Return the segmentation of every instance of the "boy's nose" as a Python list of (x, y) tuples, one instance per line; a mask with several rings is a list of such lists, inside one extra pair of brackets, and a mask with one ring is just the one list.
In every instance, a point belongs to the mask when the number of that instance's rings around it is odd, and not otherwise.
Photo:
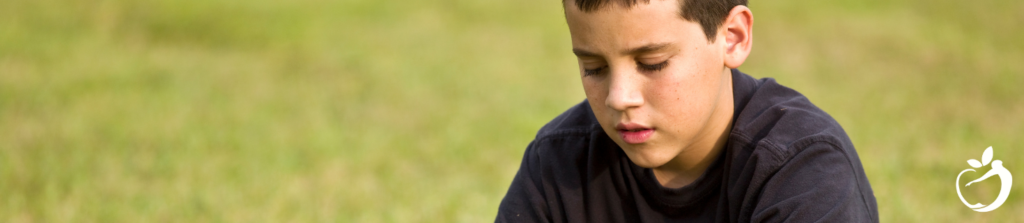
[(638, 107), (644, 104), (644, 98), (642, 92), (642, 85), (643, 80), (635, 73), (627, 71), (622, 71), (616, 72), (614, 71), (609, 74), (611, 79), (609, 85), (608, 95), (605, 102), (608, 107), (620, 111), (624, 111), (631, 108)]

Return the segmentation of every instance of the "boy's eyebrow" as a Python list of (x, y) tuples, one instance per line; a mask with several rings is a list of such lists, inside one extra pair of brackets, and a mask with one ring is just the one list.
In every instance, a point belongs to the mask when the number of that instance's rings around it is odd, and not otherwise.
[(599, 54), (587, 51), (577, 48), (573, 48), (572, 51), (577, 57), (600, 57), (600, 55)]
[[(624, 51), (624, 54), (633, 55), (645, 53), (660, 50), (672, 44), (670, 43), (656, 43), (654, 44), (650, 44), (630, 49)], [(577, 48), (573, 48), (572, 51), (577, 57), (602, 57), (597, 53), (590, 52), (582, 49)]]
[(669, 46), (672, 43), (653, 43), (655, 44), (650, 44), (638, 47), (624, 51), (627, 55), (635, 55), (650, 52), (659, 50)]

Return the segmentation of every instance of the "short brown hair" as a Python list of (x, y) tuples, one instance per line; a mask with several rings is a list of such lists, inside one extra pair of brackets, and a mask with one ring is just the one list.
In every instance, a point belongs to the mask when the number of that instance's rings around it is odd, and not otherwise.
[[(678, 0), (682, 6), (681, 11), (682, 18), (699, 23), (702, 27), (705, 34), (709, 41), (714, 41), (719, 27), (724, 21), (730, 10), (738, 5), (747, 5), (747, 0)], [(590, 12), (596, 10), (609, 3), (614, 3), (626, 7), (631, 7), (637, 4), (641, 1), (648, 4), (650, 0), (574, 0), (578, 9), (584, 12)]]

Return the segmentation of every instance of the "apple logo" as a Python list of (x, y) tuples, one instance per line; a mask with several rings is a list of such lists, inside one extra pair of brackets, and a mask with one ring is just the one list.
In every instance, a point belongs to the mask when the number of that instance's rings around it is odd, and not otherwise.
[(995, 175), (999, 176), (1001, 183), (1000, 190), (996, 199), (990, 205), (984, 205), (980, 203), (970, 204), (965, 200), (961, 192), (959, 182), (961, 175), (967, 172), (975, 172), (975, 169), (965, 169), (958, 174), (956, 181), (956, 187), (959, 198), (966, 206), (978, 212), (988, 212), (994, 210), (1000, 206), (1005, 202), (1009, 195), (1012, 183), (1012, 176), (1008, 170), (1004, 168), (1001, 160), (992, 161), (993, 155), (993, 150), (990, 145), (983, 153), (981, 162), (974, 159), (970, 159), (967, 161), (969, 165), (975, 168), (980, 168), (991, 163), (991, 169), (978, 179), (967, 183), (965, 187), (969, 187), (973, 183), (979, 182)]

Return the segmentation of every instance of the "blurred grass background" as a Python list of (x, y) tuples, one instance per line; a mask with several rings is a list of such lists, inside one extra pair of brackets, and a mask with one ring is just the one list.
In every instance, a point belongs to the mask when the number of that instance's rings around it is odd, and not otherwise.
[[(498, 1), (460, 0), (400, 1), (340, 0), (249, 1), (233, 0), (179, 1), (163, 0), (0, 0), (0, 222), (490, 222), (518, 166), (524, 148), (541, 125), (584, 98), (558, 0)], [(877, 197), (883, 222), (1024, 222), (1024, 184), (1017, 182), (1008, 202), (991, 213), (976, 213), (959, 203), (953, 181), (968, 159), (978, 159), (988, 145), (1011, 172), (1024, 177), (1024, 47), (1024, 1), (883, 0), (833, 1), (751, 1), (755, 17), (755, 51), (741, 70), (757, 77), (772, 77), (800, 91), (842, 123), (854, 141)], [(995, 179), (964, 195), (985, 204), (999, 190)]]

